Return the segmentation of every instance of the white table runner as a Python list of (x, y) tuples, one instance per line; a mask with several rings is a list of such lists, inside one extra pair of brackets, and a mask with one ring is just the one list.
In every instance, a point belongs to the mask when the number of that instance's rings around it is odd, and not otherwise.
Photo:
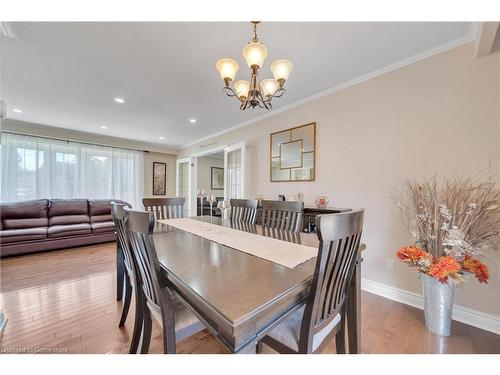
[(232, 248), (279, 264), (289, 268), (293, 268), (317, 255), (318, 249), (316, 248), (290, 242), (280, 240), (256, 234), (224, 227), (222, 231), (222, 226), (187, 218), (160, 220), (158, 221), (163, 223)]

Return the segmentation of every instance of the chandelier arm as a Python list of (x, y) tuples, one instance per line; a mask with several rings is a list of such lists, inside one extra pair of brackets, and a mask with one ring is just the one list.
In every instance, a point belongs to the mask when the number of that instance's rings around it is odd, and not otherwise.
[(225, 86), (222, 90), (222, 92), (226, 94), (226, 95), (231, 97), (233, 96), (237, 96), (237, 94), (231, 87), (227, 86)]
[(286, 90), (283, 88), (279, 88), (271, 97), (270, 99), (274, 98), (278, 98), (282, 96), (286, 93)]
[(224, 87), (222, 90), (223, 94), (224, 92), (227, 96), (231, 97), (235, 97), (241, 102), (243, 102), (243, 100), (239, 98), (238, 94), (232, 88), (228, 86)]
[(239, 100), (241, 101), (240, 110), (246, 110), (248, 108), (249, 102), (248, 100)]
[(274, 94), (270, 96), (265, 99), (263, 99), (263, 102), (269, 102), (269, 103), (275, 98), (279, 98), (283, 96), (286, 92), (286, 90), (282, 88), (279, 88)]

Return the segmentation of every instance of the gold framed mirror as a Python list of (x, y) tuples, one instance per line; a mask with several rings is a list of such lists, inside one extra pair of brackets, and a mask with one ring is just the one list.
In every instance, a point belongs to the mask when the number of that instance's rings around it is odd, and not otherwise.
[(316, 122), (311, 123), (273, 133), (270, 136), (270, 182), (276, 182), (309, 181), (315, 181), (316, 137)]

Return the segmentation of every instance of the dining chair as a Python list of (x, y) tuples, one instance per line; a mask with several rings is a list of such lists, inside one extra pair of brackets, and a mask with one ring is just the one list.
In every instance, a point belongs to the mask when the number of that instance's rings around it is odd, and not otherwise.
[(250, 199), (230, 199), (230, 203), (231, 207), (229, 217), (230, 220), (235, 221), (239, 221), (252, 224), (256, 224), (257, 211), (258, 201)]
[(257, 234), (258, 232), (257, 225), (253, 223), (249, 223), (244, 221), (234, 220), (233, 220), (229, 222), (229, 226), (230, 228), (245, 232)]
[(132, 254), (142, 292), (143, 302), (143, 324), (141, 353), (148, 353), (150, 344), (153, 318), (162, 328), (164, 353), (176, 353), (176, 342), (203, 329), (203, 325), (191, 311), (187, 309), (177, 296), (168, 288), (167, 281), (160, 268), (152, 234), (155, 222), (154, 214), (150, 212), (136, 211), (126, 208), (127, 215), (126, 224)]
[(301, 244), (301, 241), (300, 232), (297, 232), (289, 230), (281, 230), (281, 229), (262, 226), (262, 235), (264, 236), (273, 238), (288, 242), (293, 243)]
[(179, 197), (173, 198), (144, 198), (143, 203), (145, 210), (153, 212), (155, 219), (158, 220), (176, 218), (183, 218), (183, 207), (185, 202), (185, 198)]
[(298, 232), (300, 232), (302, 228), (302, 219), (304, 207), (304, 202), (274, 201), (262, 200), (262, 208), (261, 225), (267, 227)]
[(123, 208), (132, 206), (117, 202), (111, 202), (111, 213), (115, 226), (115, 230), (117, 238), (117, 244), (122, 252), (123, 256), (123, 265), (125, 269), (124, 276), (124, 292), (122, 313), (120, 318), (119, 327), (124, 327), (128, 314), (132, 297), (132, 292), (134, 292), (135, 302), (135, 318), (132, 338), (129, 350), (129, 353), (136, 353), (138, 348), (140, 338), (142, 323), (141, 291), (135, 286), (137, 285), (135, 268), (126, 231), (125, 218), (127, 214)]
[(304, 305), (293, 310), (278, 321), (260, 341), (257, 346), (257, 352), (261, 351), (263, 343), (281, 353), (319, 353), (335, 335), (337, 354), (345, 354), (345, 325), (347, 298), (356, 263), (363, 225), (364, 209), (336, 214), (321, 215), (316, 218), (316, 222), (320, 244), (313, 278), (310, 290)]

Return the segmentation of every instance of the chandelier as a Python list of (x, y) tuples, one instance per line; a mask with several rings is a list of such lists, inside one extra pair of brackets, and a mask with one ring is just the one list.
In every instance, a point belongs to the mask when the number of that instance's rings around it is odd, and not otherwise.
[(293, 68), (293, 64), (289, 60), (281, 59), (274, 61), (271, 65), (271, 70), (275, 79), (268, 78), (261, 81), (259, 79), (259, 72), (268, 53), (267, 49), (257, 37), (257, 25), (261, 22), (252, 20), (254, 37), (243, 49), (243, 56), (251, 72), (250, 80), (237, 80), (232, 87), (232, 83), (239, 68), (238, 64), (234, 59), (226, 58), (221, 59), (216, 63), (216, 67), (225, 84), (223, 91), (227, 95), (231, 97), (236, 97), (241, 103), (240, 110), (244, 110), (257, 107), (269, 109), (272, 109), (271, 99), (280, 97), (285, 93), (284, 84)]

